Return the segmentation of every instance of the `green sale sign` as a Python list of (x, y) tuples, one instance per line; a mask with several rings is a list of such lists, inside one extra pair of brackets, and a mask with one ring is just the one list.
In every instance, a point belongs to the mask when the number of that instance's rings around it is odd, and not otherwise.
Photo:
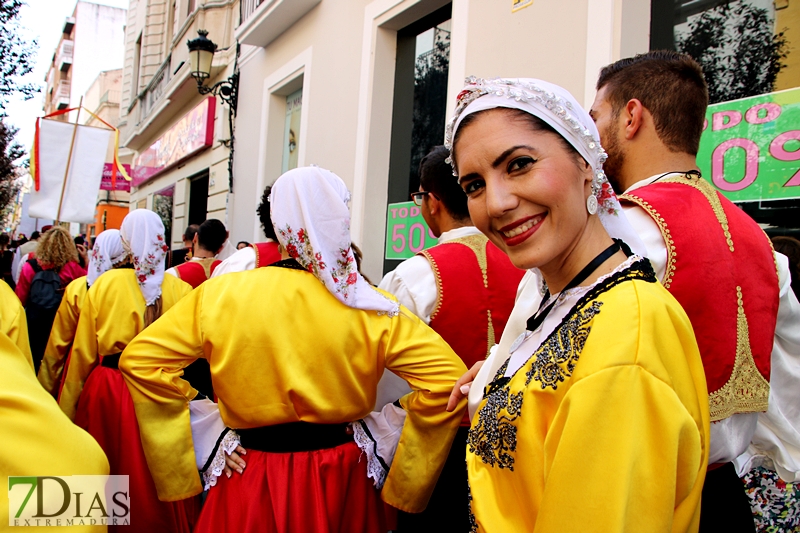
[(730, 200), (736, 202), (800, 198), (800, 88), (796, 88), (709, 106), (697, 160), (702, 175)]
[(406, 259), (412, 257), (418, 252), (436, 245), (438, 241), (426, 224), (418, 206), (411, 201), (389, 204), (387, 211), (387, 229), (385, 259)]

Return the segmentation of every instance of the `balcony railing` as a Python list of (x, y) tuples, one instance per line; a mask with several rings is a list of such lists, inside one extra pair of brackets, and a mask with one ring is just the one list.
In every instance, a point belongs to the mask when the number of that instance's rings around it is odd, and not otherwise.
[(248, 19), (253, 13), (265, 0), (241, 0), (240, 5), (240, 23)]
[(68, 71), (72, 64), (73, 60), (73, 50), (74, 48), (72, 40), (64, 40), (61, 44), (58, 55), (58, 61), (59, 67), (62, 72)]
[(62, 80), (58, 84), (57, 88), (53, 97), (58, 110), (64, 109), (68, 107), (70, 103), (70, 96), (71, 86), (69, 81)]
[(99, 98), (99, 104), (103, 104), (107, 103), (111, 105), (119, 105), (121, 100), (121, 91), (115, 90), (108, 90)]
[(154, 108), (163, 95), (164, 91), (170, 80), (170, 74), (171, 56), (168, 56), (148, 85), (140, 97), (140, 110), (139, 122), (143, 121), (150, 113)]

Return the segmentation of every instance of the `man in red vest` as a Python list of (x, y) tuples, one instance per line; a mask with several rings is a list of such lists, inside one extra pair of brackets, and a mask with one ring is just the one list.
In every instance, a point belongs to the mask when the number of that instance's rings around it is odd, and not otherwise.
[(266, 240), (240, 249), (221, 263), (212, 276), (216, 277), (228, 273), (245, 271), (267, 266), (281, 259), (281, 255), (278, 249), (277, 237), (273, 228), (270, 216), (270, 202), (271, 184), (264, 189), (257, 212)]
[(191, 259), (165, 271), (186, 282), (195, 288), (207, 280), (221, 262), (215, 256), (223, 249), (225, 242), (228, 238), (228, 232), (222, 222), (216, 219), (208, 219), (201, 224), (193, 238)]
[[(439, 244), (405, 261), (383, 278), (379, 287), (396, 296), (401, 303), (427, 323), (445, 339), (468, 367), (488, 356), (490, 350), (500, 338), (514, 303), (517, 287), (524, 273), (512, 265), (507, 256), (492, 244), (471, 222), (467, 206), (467, 198), (453, 176), (451, 166), (445, 161), (450, 152), (443, 146), (437, 146), (420, 163), (420, 190), (411, 195)], [(426, 531), (431, 530), (464, 531), (469, 530), (465, 459), (466, 442), (469, 420), (466, 416), (451, 447), (451, 451), (426, 511), (417, 515), (401, 513), (399, 520), (399, 531)]]
[[(604, 168), (623, 205), (625, 213), (646, 246), (658, 278), (684, 308), (693, 325), (704, 364), (709, 394), (711, 430), (709, 466), (702, 497), (700, 531), (755, 532), (748, 498), (737, 473), (744, 475), (751, 464), (770, 463), (789, 481), (797, 481), (799, 459), (786, 450), (800, 450), (798, 408), (800, 337), (800, 308), (791, 290), (786, 258), (773, 253), (769, 239), (754, 220), (720, 194), (700, 174), (696, 161), (708, 100), (708, 92), (701, 68), (689, 56), (669, 51), (657, 51), (618, 61), (602, 69), (591, 114), (597, 124), (603, 145), (609, 156)], [(747, 449), (753, 459), (746, 466), (732, 463)]]

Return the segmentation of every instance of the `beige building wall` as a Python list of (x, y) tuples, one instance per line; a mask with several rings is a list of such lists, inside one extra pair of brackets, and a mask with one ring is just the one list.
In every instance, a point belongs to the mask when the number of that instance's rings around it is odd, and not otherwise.
[[(286, 95), (302, 87), (303, 95), (299, 156), (299, 165), (317, 164), (341, 175), (353, 194), (351, 228), (354, 240), (365, 251), (364, 271), (371, 279), (380, 279), (383, 263), (397, 31), (447, 4), (441, 0), (294, 0), (294, 9), (287, 8), (288, 0), (265, 2), (241, 22), (236, 34), (242, 44), (239, 112), (236, 123), (235, 187), (228, 211), (232, 240), (261, 240), (255, 212), (263, 187), (280, 176)], [(452, 109), (465, 75), (541, 78), (564, 86), (587, 105), (593, 100), (595, 80), (600, 68), (616, 59), (648, 50), (650, 15), (649, 3), (638, 0), (536, 0), (528, 7), (512, 13), (512, 0), (454, 0), (452, 6), (448, 109)], [(275, 30), (277, 20), (288, 20), (301, 16), (281, 33)]]
[[(205, 82), (207, 87), (232, 76), (237, 47), (232, 36), (239, 19), (239, 0), (131, 0), (128, 12), (125, 60), (121, 93), (121, 144), (133, 159), (146, 150), (172, 126), (207, 97), (199, 94), (195, 80), (189, 74), (189, 53), (185, 42), (196, 37), (198, 29), (208, 29), (208, 37), (219, 46), (212, 65), (211, 78)], [(229, 149), (224, 145), (230, 137), (228, 122), (229, 108), (217, 97), (214, 126), (214, 138), (211, 146), (170, 168), (131, 191), (131, 208), (153, 206), (153, 194), (175, 185), (173, 207), (172, 248), (182, 247), (181, 236), (187, 225), (190, 178), (207, 169), (209, 173), (207, 218), (217, 218), (228, 224), (228, 173), (227, 168)]]

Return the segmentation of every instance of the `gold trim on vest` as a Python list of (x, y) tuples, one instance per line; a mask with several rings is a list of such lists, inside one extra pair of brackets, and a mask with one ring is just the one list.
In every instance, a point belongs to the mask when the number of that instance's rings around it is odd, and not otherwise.
[(736, 286), (738, 307), (737, 324), (737, 341), (735, 361), (733, 370), (728, 382), (716, 391), (709, 394), (710, 417), (712, 421), (720, 420), (728, 417), (735, 413), (754, 412), (763, 412), (767, 410), (769, 395), (769, 382), (762, 376), (757, 367), (754, 360), (749, 340), (749, 328), (743, 305), (742, 287)]

